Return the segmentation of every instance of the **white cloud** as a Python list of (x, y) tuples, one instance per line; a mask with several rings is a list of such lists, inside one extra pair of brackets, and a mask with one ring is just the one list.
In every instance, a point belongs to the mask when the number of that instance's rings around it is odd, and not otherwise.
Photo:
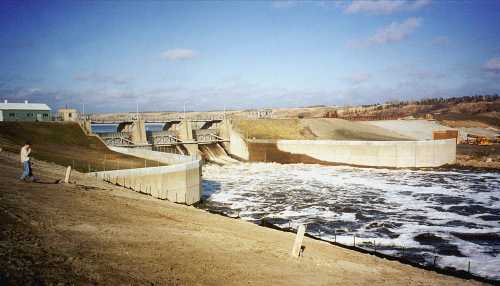
[(161, 54), (161, 57), (167, 60), (172, 61), (186, 60), (194, 58), (198, 54), (194, 51), (195, 50), (178, 48), (179, 49), (171, 49), (166, 51)]
[(351, 1), (348, 5), (344, 7), (344, 12), (350, 14), (358, 13), (381, 14), (391, 14), (396, 12), (407, 11), (414, 11), (418, 10), (427, 5), (432, 1), (428, 0), (418, 0), (414, 1), (400, 0), (380, 0), (376, 1), (366, 0), (358, 0), (354, 1)]
[(492, 58), (487, 61), (483, 66), (483, 69), (488, 72), (493, 74), (497, 74), (500, 75), (500, 57), (495, 57), (497, 58)]
[(83, 82), (100, 83), (109, 83), (117, 85), (122, 85), (130, 83), (132, 80), (132, 78), (120, 77), (111, 75), (107, 75), (95, 73), (84, 73), (80, 74), (76, 74), (74, 77), (74, 80)]
[(411, 17), (400, 23), (398, 22), (394, 22), (387, 26), (380, 28), (374, 35), (369, 38), (365, 40), (351, 42), (349, 46), (356, 47), (365, 47), (375, 45), (398, 42), (406, 38), (416, 29), (420, 26), (421, 18)]

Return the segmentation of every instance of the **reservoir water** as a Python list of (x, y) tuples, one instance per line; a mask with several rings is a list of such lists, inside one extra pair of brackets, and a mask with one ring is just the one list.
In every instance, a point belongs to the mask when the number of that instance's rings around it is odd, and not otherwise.
[[(98, 134), (98, 133), (117, 132), (118, 124), (92, 124), (92, 132)], [(165, 124), (157, 123), (146, 123), (145, 126), (146, 127), (146, 131), (161, 131), (164, 125)]]
[(223, 166), (205, 165), (203, 169), (203, 196), (207, 208), (257, 223), (264, 219), (277, 226), (297, 228), (299, 224), (307, 223), (307, 233), (329, 241), (335, 241), (352, 246), (356, 235), (356, 246), (373, 249), (375, 243), (377, 251), (396, 256), (402, 256), (422, 264), (433, 264), (435, 257), (437, 266), (467, 270), (470, 261), (470, 271), (480, 276), (500, 280), (500, 173), (465, 170), (395, 170), (297, 164), (244, 163)]

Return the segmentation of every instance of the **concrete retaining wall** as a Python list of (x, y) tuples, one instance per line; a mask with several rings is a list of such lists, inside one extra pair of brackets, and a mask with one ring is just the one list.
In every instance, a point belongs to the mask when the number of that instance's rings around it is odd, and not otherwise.
[(196, 156), (188, 156), (179, 154), (167, 153), (163, 152), (153, 151), (147, 148), (137, 148), (115, 147), (109, 147), (108, 148), (113, 151), (149, 160), (156, 161), (166, 164), (171, 165), (177, 164), (185, 162), (191, 162), (197, 160)]
[(341, 164), (374, 167), (393, 167), (397, 168), (420, 167), (436, 167), (456, 162), (456, 143), (454, 139), (444, 140), (414, 141), (350, 141), (328, 140), (248, 140), (246, 144), (250, 161), (260, 161), (286, 163), (308, 163)]
[(137, 149), (112, 147), (112, 150), (118, 152), (146, 159), (159, 161), (171, 165), (165, 166), (133, 169), (117, 170), (92, 173), (91, 175), (97, 176), (111, 183), (126, 187), (138, 192), (144, 193), (160, 199), (166, 199), (173, 202), (186, 204), (190, 205), (199, 201), (201, 197), (201, 161), (189, 156)]
[(244, 138), (237, 132), (233, 129), (232, 128), (228, 130), (230, 142), (228, 150), (230, 154), (242, 160), (247, 161), (245, 160), (250, 160), (250, 156), (247, 144), (246, 143)]

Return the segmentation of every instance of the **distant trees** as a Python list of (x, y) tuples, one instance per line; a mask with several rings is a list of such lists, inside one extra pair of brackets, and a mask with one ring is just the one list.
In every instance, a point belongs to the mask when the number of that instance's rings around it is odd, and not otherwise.
[(411, 104), (418, 105), (434, 105), (450, 103), (459, 103), (482, 102), (492, 102), (500, 99), (500, 96), (497, 94), (490, 94), (492, 95), (486, 94), (487, 95), (475, 94), (477, 95), (469, 96), (454, 97), (444, 98), (441, 97), (437, 98), (426, 98), (416, 101), (391, 101), (386, 103), (385, 107), (399, 107)]

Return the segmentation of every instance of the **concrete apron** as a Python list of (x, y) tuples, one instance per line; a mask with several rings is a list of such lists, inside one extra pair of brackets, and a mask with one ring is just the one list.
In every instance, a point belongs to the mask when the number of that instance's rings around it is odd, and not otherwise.
[(145, 150), (120, 150), (125, 148), (110, 148), (114, 151), (150, 160), (155, 160), (172, 165), (167, 166), (163, 166), (131, 169), (117, 170), (90, 173), (90, 176), (94, 176), (110, 183), (125, 187), (141, 193), (147, 194), (159, 199), (165, 199), (174, 202), (190, 205), (199, 201), (201, 197), (201, 161), (188, 156)]

